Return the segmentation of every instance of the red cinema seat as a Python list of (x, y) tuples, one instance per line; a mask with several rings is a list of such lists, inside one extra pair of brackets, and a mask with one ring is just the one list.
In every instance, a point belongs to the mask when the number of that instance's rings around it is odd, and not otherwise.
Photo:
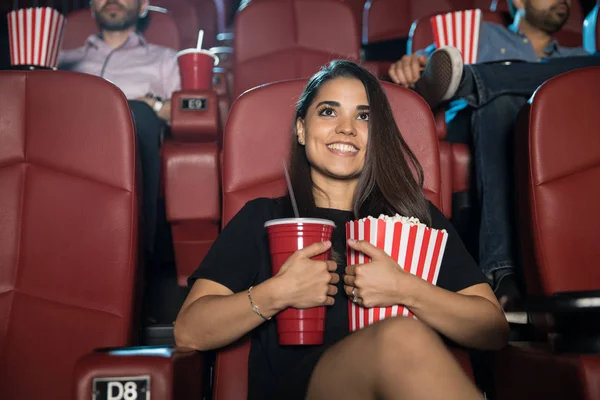
[[(200, 29), (204, 29), (204, 37), (203, 48), (209, 48), (213, 46), (216, 36), (216, 15), (210, 15), (208, 8), (204, 3), (210, 3), (214, 8), (214, 2), (207, 0), (202, 1), (196, 0), (152, 0), (151, 5), (157, 7), (163, 8), (171, 14), (176, 23), (179, 33), (181, 48), (195, 48), (197, 44), (198, 33)], [(192, 3), (197, 1), (197, 4)]]
[(366, 1), (367, 0), (341, 0), (341, 1), (346, 3), (351, 7), (354, 12), (356, 21), (358, 25), (360, 33), (362, 30), (362, 25), (364, 8)]
[(583, 27), (583, 46), (588, 52), (593, 53), (597, 51), (600, 40), (600, 26), (598, 23), (598, 15), (600, 7), (600, 2), (598, 2), (585, 19)]
[(529, 306), (535, 315), (541, 315), (546, 323), (543, 332), (537, 324), (533, 327), (550, 338), (545, 350), (533, 345), (526, 347), (512, 346), (500, 352), (496, 365), (497, 400), (517, 400), (529, 398), (588, 400), (600, 400), (599, 371), (600, 357), (597, 353), (597, 345), (600, 341), (600, 330), (597, 325), (600, 299), (599, 239), (600, 213), (597, 206), (600, 193), (600, 139), (597, 127), (596, 106), (600, 100), (600, 67), (572, 71), (549, 80), (539, 88), (523, 111), (516, 128), (517, 148), (520, 237), (527, 294), (537, 300)]
[(399, 38), (403, 38), (408, 37), (411, 26), (414, 21), (424, 16), (434, 13), (443, 13), (463, 9), (474, 8), (473, 0), (430, 0), (426, 1), (418, 0), (368, 0), (365, 6), (365, 9), (362, 38), (363, 44)]
[[(177, 25), (172, 15), (163, 11), (149, 10), (147, 20), (142, 23), (148, 23), (142, 33), (148, 42), (178, 50), (181, 46), (181, 42)], [(80, 9), (67, 14), (68, 23), (66, 26), (62, 47), (63, 50), (75, 49), (84, 45), (87, 38), (91, 35), (98, 33), (98, 28), (96, 23), (91, 14), (90, 9)]]
[(103, 79), (89, 75), (56, 71), (35, 71), (31, 72), (0, 72), (0, 141), (0, 302), (0, 392), (3, 399), (71, 399), (72, 375), (76, 360), (96, 347), (129, 345), (137, 334), (134, 311), (136, 297), (138, 245), (138, 210), (134, 127), (126, 99), (119, 89)]
[[(223, 158), (223, 221), (224, 225), (238, 212), (245, 203), (258, 197), (276, 197), (284, 195), (286, 191), (281, 163), (281, 158), (287, 158), (292, 134), (291, 126), (294, 114), (294, 106), (306, 84), (306, 80), (294, 80), (265, 85), (245, 93), (234, 103), (224, 135)], [(441, 181), (438, 142), (435, 132), (435, 125), (430, 109), (420, 97), (410, 90), (390, 84), (384, 83), (398, 125), (405, 139), (423, 166), (425, 176), (424, 191), (429, 200), (441, 208)], [(250, 342), (242, 340), (219, 352), (217, 356), (215, 375), (214, 398), (221, 400), (241, 400), (247, 397), (247, 360)], [(470, 363), (464, 353), (459, 353), (459, 358), (470, 373)]]
[(321, 66), (332, 60), (341, 58), (359, 61), (360, 55), (359, 35), (352, 10), (348, 5), (335, 0), (262, 0), (251, 3), (238, 13), (235, 23), (234, 47), (235, 51), (234, 74), (234, 98), (250, 88), (266, 83), (295, 78), (307, 78), (317, 72)]
[[(519, 131), (528, 141), (517, 150), (529, 152), (520, 154), (519, 160), (525, 173), (519, 176), (527, 180), (522, 185), (523, 200), (521, 221), (527, 224), (532, 235), (523, 238), (522, 246), (532, 258), (526, 271), (527, 293), (549, 295), (561, 292), (599, 290), (600, 286), (600, 272), (597, 261), (600, 257), (599, 234), (600, 218), (597, 201), (600, 197), (600, 170), (600, 137), (597, 130), (596, 106), (600, 100), (600, 68), (586, 68), (561, 75), (546, 82), (535, 93)], [(568, 115), (558, 111), (568, 105)], [(572, 133), (568, 136), (563, 134), (567, 126)], [(576, 223), (569, 223), (570, 218), (574, 218)]]

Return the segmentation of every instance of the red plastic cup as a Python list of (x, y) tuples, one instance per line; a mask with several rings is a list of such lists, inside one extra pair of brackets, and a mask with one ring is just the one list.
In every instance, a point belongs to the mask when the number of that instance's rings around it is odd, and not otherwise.
[(217, 57), (209, 51), (192, 48), (183, 50), (177, 53), (178, 62), (180, 73), (182, 90), (208, 90), (212, 87), (213, 67), (217, 65), (219, 61)]
[[(272, 274), (276, 275), (281, 267), (294, 252), (317, 242), (330, 241), (335, 225), (332, 221), (323, 219), (301, 218), (290, 218), (266, 221), (265, 226), (268, 234), (272, 265)], [(278, 334), (279, 345), (318, 345), (323, 343), (325, 319), (325, 306), (306, 309), (287, 308), (275, 316)], [(311, 258), (315, 260), (329, 260), (330, 251)]]

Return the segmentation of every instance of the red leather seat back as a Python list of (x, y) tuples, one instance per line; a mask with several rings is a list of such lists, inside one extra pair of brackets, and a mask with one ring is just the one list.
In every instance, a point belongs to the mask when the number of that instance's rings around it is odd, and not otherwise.
[(411, 26), (414, 21), (424, 16), (434, 13), (443, 13), (463, 9), (473, 8), (474, 4), (474, 0), (429, 0), (425, 1), (419, 0), (369, 0), (365, 7), (365, 13), (363, 27), (363, 43), (369, 43), (398, 38), (404, 38), (408, 37)]
[[(275, 197), (284, 195), (286, 191), (281, 163), (282, 158), (287, 158), (292, 137), (292, 124), (295, 111), (294, 107), (306, 84), (307, 80), (293, 80), (266, 85), (247, 92), (234, 103), (225, 131), (223, 147), (223, 222), (224, 226), (246, 202), (258, 197)], [(429, 200), (441, 208), (441, 196), (439, 151), (434, 122), (430, 109), (422, 99), (412, 91), (396, 85), (384, 83), (384, 87), (389, 98), (396, 121), (405, 139), (421, 163), (425, 174), (425, 192)], [(245, 399), (247, 394), (247, 359), (249, 348), (248, 341), (241, 341), (218, 353), (215, 374), (215, 400), (236, 400)]]
[[(147, 27), (143, 33), (146, 40), (150, 43), (171, 48), (176, 50), (180, 48), (180, 39), (177, 25), (171, 14), (155, 11), (149, 11), (148, 16), (150, 19)], [(63, 40), (62, 49), (66, 50), (78, 48), (84, 45), (87, 38), (91, 35), (98, 33), (98, 27), (89, 9), (82, 9), (69, 13), (67, 17), (68, 23), (67, 23)]]
[(352, 9), (354, 13), (356, 22), (357, 23), (359, 28), (359, 32), (362, 32), (362, 25), (364, 8), (366, 1), (367, 0), (342, 0), (342, 2), (344, 2), (348, 4)]
[(234, 97), (251, 88), (265, 83), (296, 78), (307, 78), (317, 72), (321, 66), (334, 59), (342, 58), (358, 61), (360, 56), (359, 34), (352, 10), (348, 5), (335, 0), (264, 0), (252, 2), (237, 15), (235, 23), (235, 56)]
[[(182, 49), (196, 47), (199, 29), (203, 29), (205, 32), (203, 48), (209, 48), (213, 45), (216, 34), (216, 16), (207, 13), (206, 17), (211, 18), (212, 23), (206, 24), (207, 18), (203, 19), (204, 24), (201, 24), (199, 12), (200, 4), (203, 8), (207, 7), (202, 3), (208, 3), (208, 0), (201, 1), (197, 0), (152, 0), (150, 5), (165, 8), (172, 16), (177, 26), (180, 39), (180, 46)], [(191, 2), (198, 2), (197, 6)], [(214, 4), (211, 0), (211, 4), (214, 8)]]
[[(430, 19), (435, 16), (441, 13), (435, 13), (423, 17), (414, 21), (410, 31), (407, 52), (409, 54), (414, 53), (415, 51), (424, 49), (434, 43), (434, 39), (433, 28)], [(482, 10), (482, 21), (504, 25), (504, 16), (500, 13), (490, 11)]]
[(600, 218), (598, 203), (600, 196), (600, 137), (597, 126), (597, 105), (600, 101), (600, 68), (596, 67), (569, 72), (547, 81), (538, 90), (520, 122), (517, 137), (524, 139), (518, 148), (519, 153), (522, 203), (520, 209), (523, 213), (519, 220), (525, 224), (521, 230), (524, 253), (533, 256), (534, 265), (525, 262), (528, 293), (539, 294), (552, 294), (557, 292), (595, 290), (600, 287), (600, 270), (597, 263), (600, 258), (599, 234)]
[(0, 391), (5, 399), (71, 399), (72, 375), (76, 359), (98, 347), (131, 345), (138, 228), (135, 142), (133, 123), (126, 99), (119, 89), (103, 79), (88, 75), (56, 71), (0, 72), (0, 198), (0, 354)]
[[(195, 6), (197, 15), (199, 19), (199, 27), (205, 31), (205, 36), (204, 38), (205, 44), (202, 48), (210, 48), (216, 44), (216, 38), (218, 31), (218, 20), (217, 7), (214, 0), (188, 0)], [(167, 1), (169, 0), (162, 0)]]

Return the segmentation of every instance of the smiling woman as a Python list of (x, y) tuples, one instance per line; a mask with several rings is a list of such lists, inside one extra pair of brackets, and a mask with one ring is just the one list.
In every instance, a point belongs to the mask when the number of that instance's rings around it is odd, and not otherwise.
[[(291, 156), (292, 183), (298, 193), (298, 203), (302, 215), (313, 215), (316, 207), (320, 207), (353, 210), (355, 215), (360, 217), (397, 214), (415, 216), (426, 223), (430, 222), (427, 202), (421, 193), (423, 178), (422, 168), (399, 132), (385, 94), (376, 78), (361, 67), (351, 62), (337, 61), (324, 68), (312, 78), (297, 105), (295, 132), (297, 139), (292, 141)], [(344, 181), (343, 187), (347, 192), (340, 203), (328, 196), (325, 188), (330, 186), (339, 187), (335, 182), (340, 179)]]
[[(317, 242), (294, 252), (273, 276), (265, 222), (293, 216), (290, 198), (258, 199), (248, 202), (223, 230), (190, 280), (193, 285), (175, 323), (175, 338), (178, 345), (203, 350), (222, 348), (251, 332), (252, 339), (249, 358), (248, 399), (361, 399), (429, 399), (460, 400), (481, 399), (481, 395), (466, 376), (440, 337), (444, 337), (463, 346), (481, 349), (497, 349), (507, 342), (508, 325), (486, 279), (465, 249), (452, 226), (422, 194), (422, 169), (400, 134), (383, 90), (376, 78), (359, 65), (346, 61), (334, 61), (312, 77), (299, 100), (292, 135), (291, 174), (301, 216), (327, 219), (335, 223), (331, 241)], [(346, 240), (344, 225), (349, 220), (382, 214), (398, 214), (419, 218), (433, 228), (447, 230), (448, 239), (436, 286), (403, 270), (389, 255), (362, 241)], [(275, 315), (289, 308), (304, 309), (327, 306), (322, 345), (291, 346), (279, 344)], [(347, 295), (380, 307), (402, 304), (419, 319), (392, 317), (350, 334)], [(349, 247), (368, 256), (371, 262), (347, 266), (344, 255)], [(335, 260), (320, 261), (312, 259), (330, 250)]]

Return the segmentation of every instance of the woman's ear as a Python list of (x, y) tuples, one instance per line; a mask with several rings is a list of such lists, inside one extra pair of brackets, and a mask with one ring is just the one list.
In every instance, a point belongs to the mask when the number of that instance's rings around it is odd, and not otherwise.
[(305, 145), (305, 123), (303, 119), (299, 117), (296, 121), (296, 131), (298, 143), (301, 145)]

